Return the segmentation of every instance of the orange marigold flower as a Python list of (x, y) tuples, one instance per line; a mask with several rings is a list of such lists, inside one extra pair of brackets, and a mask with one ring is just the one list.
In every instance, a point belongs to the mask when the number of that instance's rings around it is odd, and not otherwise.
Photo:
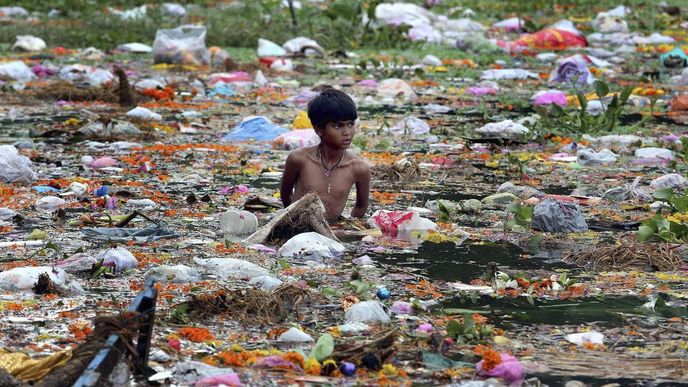
[(214, 335), (206, 328), (185, 327), (178, 330), (177, 334), (186, 339), (193, 342), (203, 342), (215, 339)]
[(496, 351), (489, 347), (483, 345), (479, 345), (474, 348), (474, 353), (479, 356), (481, 356), (483, 361), (482, 368), (483, 371), (489, 371), (501, 363), (501, 355)]

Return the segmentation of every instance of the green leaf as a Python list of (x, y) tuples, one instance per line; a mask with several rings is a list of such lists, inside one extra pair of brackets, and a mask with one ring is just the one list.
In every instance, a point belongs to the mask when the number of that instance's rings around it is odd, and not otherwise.
[(688, 195), (678, 196), (675, 195), (669, 199), (670, 204), (671, 204), (676, 211), (681, 212), (688, 212)]
[(641, 241), (647, 241), (653, 238), (655, 234), (655, 232), (652, 227), (648, 226), (646, 226), (640, 225), (638, 231), (638, 239)]
[(441, 370), (451, 368), (457, 368), (474, 367), (473, 363), (469, 363), (465, 362), (455, 361), (443, 355), (431, 352), (423, 351), (422, 354), (423, 363), (424, 367), (429, 369), (436, 370)]
[(333, 353), (334, 347), (334, 340), (331, 335), (326, 333), (320, 336), (311, 352), (310, 357), (314, 358), (320, 362), (328, 358)]
[(455, 320), (451, 320), (447, 325), (446, 329), (447, 331), (447, 336), (456, 339), (461, 331), (461, 325)]
[(580, 105), (581, 109), (581, 114), (584, 115), (586, 111), (587, 107), (587, 100), (584, 95), (580, 92), (577, 92), (576, 95)]
[(606, 96), (609, 92), (609, 88), (606, 83), (600, 80), (596, 80), (593, 84), (597, 97), (601, 99)]
[(483, 311), (467, 309), (459, 308), (446, 308), (442, 310), (445, 314), (449, 315), (466, 314), (484, 314), (489, 312), (487, 311)]
[(656, 191), (655, 191), (654, 195), (653, 195), (655, 199), (660, 200), (667, 200), (672, 196), (674, 195), (673, 189), (670, 187), (665, 187), (667, 188), (662, 188)]
[(474, 329), (475, 325), (475, 321), (473, 319), (472, 314), (467, 313), (462, 316), (464, 316), (463, 327), (464, 331), (470, 330)]
[(290, 267), (289, 263), (286, 261), (287, 260), (283, 258), (278, 260), (278, 264), (279, 264), (281, 269), (286, 269)]
[(632, 86), (628, 86), (623, 89), (623, 90), (620, 96), (619, 101), (621, 106), (624, 106), (629, 98), (632, 92), (634, 87)]

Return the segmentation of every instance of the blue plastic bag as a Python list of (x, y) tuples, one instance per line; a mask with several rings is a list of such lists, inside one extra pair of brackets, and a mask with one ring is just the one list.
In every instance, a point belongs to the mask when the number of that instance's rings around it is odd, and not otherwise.
[(280, 135), (289, 131), (288, 129), (276, 125), (264, 116), (253, 116), (245, 119), (237, 126), (224, 136), (221, 140), (226, 142), (241, 141), (247, 141), (251, 140), (258, 141), (270, 141)]

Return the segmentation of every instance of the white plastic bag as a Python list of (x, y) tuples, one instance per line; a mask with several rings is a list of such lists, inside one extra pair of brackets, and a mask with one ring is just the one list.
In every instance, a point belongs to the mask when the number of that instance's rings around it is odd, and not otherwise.
[(124, 247), (119, 247), (102, 251), (96, 255), (96, 259), (103, 266), (113, 267), (115, 272), (121, 272), (130, 269), (137, 268), (139, 263), (135, 256)]
[(12, 62), (0, 63), (0, 77), (5, 77), (10, 78), (17, 81), (23, 82), (31, 80), (36, 77), (29, 67), (23, 62), (19, 61), (14, 61)]
[(380, 302), (373, 300), (369, 301), (364, 301), (355, 304), (345, 311), (345, 319), (347, 323), (353, 323), (357, 322), (364, 323), (383, 323), (385, 324), (390, 322), (390, 318), (387, 311), (385, 311), (384, 307)]
[(329, 259), (337, 257), (344, 253), (345, 247), (340, 243), (315, 232), (305, 232), (297, 235), (288, 240), (278, 251), (279, 256), (284, 257), (302, 257), (306, 259), (320, 261), (324, 259)]
[(151, 120), (158, 121), (162, 120), (162, 116), (159, 114), (154, 112), (147, 108), (141, 107), (136, 107), (126, 113), (126, 116), (134, 118), (145, 120)]
[(229, 210), (221, 214), (220, 219), (220, 227), (223, 233), (231, 235), (249, 235), (256, 231), (258, 225), (258, 221), (255, 215), (250, 212), (242, 210)]
[(210, 54), (206, 46), (206, 29), (204, 26), (192, 25), (186, 25), (173, 29), (161, 29), (157, 31), (153, 47), (154, 63), (163, 63), (189, 65), (208, 65), (210, 62)]
[(281, 285), (284, 282), (279, 279), (272, 276), (266, 275), (254, 277), (249, 281), (249, 284), (257, 287), (263, 290), (268, 291), (273, 289)]
[(489, 123), (482, 127), (475, 130), (475, 132), (485, 137), (511, 138), (529, 133), (529, 129), (521, 124), (516, 123), (511, 120), (506, 120), (496, 123)]
[(304, 37), (296, 37), (284, 43), (282, 46), (287, 52), (292, 53), (302, 53), (306, 55), (321, 55), (324, 53), (324, 49), (314, 40)]
[(133, 53), (148, 53), (152, 52), (152, 47), (142, 43), (134, 42), (132, 43), (128, 43), (117, 46), (117, 50), (122, 51)]
[(521, 80), (530, 78), (533, 79), (539, 79), (538, 74), (526, 70), (520, 69), (492, 69), (483, 71), (480, 79), (485, 80)]
[(224, 278), (232, 278), (249, 279), (260, 276), (268, 275), (271, 273), (266, 269), (250, 262), (243, 260), (231, 258), (214, 258), (208, 259), (194, 258), (194, 263), (203, 267), (210, 272)]
[(648, 147), (646, 148), (640, 148), (635, 151), (635, 157), (643, 159), (644, 158), (655, 158), (667, 160), (670, 160), (674, 158), (674, 152), (668, 149), (652, 147)]
[(288, 150), (292, 150), (307, 146), (311, 146), (319, 144), (321, 138), (315, 133), (314, 129), (300, 129), (296, 130), (292, 130), (277, 137), (273, 142), (273, 147), (277, 149)]
[(56, 211), (62, 207), (66, 204), (65, 200), (59, 197), (53, 196), (46, 196), (37, 200), (34, 205), (35, 209), (41, 212), (52, 212)]
[(36, 267), (20, 267), (8, 270), (0, 273), (0, 289), (11, 291), (27, 292), (31, 290), (41, 274), (47, 274), (55, 286), (62, 291), (73, 294), (81, 294), (85, 292), (77, 281), (71, 279), (67, 273), (62, 269), (46, 266), (38, 266)]
[(312, 342), (314, 341), (313, 337), (312, 337), (299, 329), (294, 327), (290, 328), (290, 329), (283, 333), (278, 337), (278, 341), (283, 342), (301, 343)]
[(581, 149), (576, 152), (577, 160), (578, 164), (583, 165), (605, 165), (614, 163), (617, 160), (618, 156), (608, 149), (604, 149), (600, 152), (596, 152), (591, 149)]
[(17, 149), (12, 145), (0, 145), (0, 181), (7, 183), (17, 183), (28, 184), (35, 180), (36, 176), (34, 172), (31, 168), (32, 161), (27, 157), (19, 154)]
[(12, 47), (12, 50), (24, 51), (29, 52), (34, 52), (44, 50), (47, 46), (44, 40), (38, 37), (30, 35), (20, 35), (16, 37), (16, 41)]
[(378, 84), (377, 89), (377, 94), (383, 97), (394, 98), (398, 96), (402, 96), (407, 99), (415, 98), (416, 94), (410, 85), (403, 80), (396, 78), (391, 78), (380, 81)]
[(680, 189), (688, 187), (688, 181), (685, 177), (680, 174), (676, 173), (672, 173), (657, 178), (651, 181), (650, 186), (654, 189), (658, 189), (665, 188), (669, 187), (675, 189)]
[(404, 135), (408, 135), (417, 136), (429, 133), (430, 129), (429, 125), (424, 121), (418, 118), (411, 116), (409, 116), (397, 122), (395, 126), (388, 128), (388, 131), (397, 136)]
[(568, 341), (579, 346), (581, 346), (586, 343), (597, 344), (604, 344), (604, 336), (602, 333), (594, 331), (588, 331), (590, 332), (575, 333), (566, 335), (565, 338)]
[(257, 57), (277, 57), (284, 56), (288, 53), (286, 49), (269, 40), (260, 38), (258, 40)]
[(164, 265), (166, 266), (160, 266), (153, 268), (146, 272), (144, 277), (146, 281), (153, 280), (157, 282), (188, 283), (196, 282), (200, 280), (200, 275), (197, 270), (185, 265), (178, 265), (170, 266)]

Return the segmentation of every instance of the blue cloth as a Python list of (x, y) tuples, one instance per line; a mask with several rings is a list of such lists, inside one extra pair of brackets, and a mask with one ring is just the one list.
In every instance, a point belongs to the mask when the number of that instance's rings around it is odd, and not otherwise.
[(222, 138), (222, 141), (228, 142), (239, 141), (246, 141), (250, 140), (259, 141), (270, 141), (280, 135), (289, 131), (289, 129), (278, 126), (268, 120), (267, 118), (261, 116), (246, 120), (234, 128)]

